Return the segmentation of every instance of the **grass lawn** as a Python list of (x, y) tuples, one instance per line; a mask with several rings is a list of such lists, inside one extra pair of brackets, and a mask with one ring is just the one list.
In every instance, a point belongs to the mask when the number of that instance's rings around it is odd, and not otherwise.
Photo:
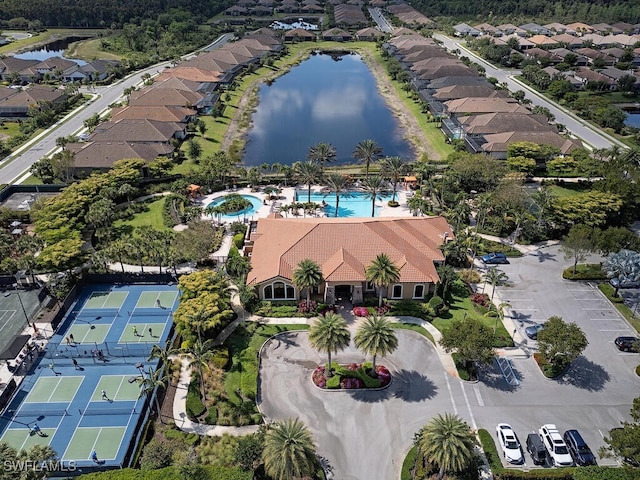
[(410, 330), (416, 332), (429, 339), (435, 345), (435, 341), (433, 337), (427, 330), (422, 327), (418, 325), (411, 324), (405, 323), (392, 323), (391, 326), (395, 329)]
[(165, 199), (163, 197), (146, 204), (147, 210), (139, 213), (129, 220), (120, 220), (115, 223), (114, 227), (129, 226), (133, 228), (145, 225), (147, 225), (159, 230), (171, 230), (164, 225), (162, 217), (163, 208)]
[(95, 58), (107, 60), (121, 60), (122, 56), (114, 54), (110, 52), (103, 51), (101, 44), (102, 39), (97, 38), (71, 43), (65, 52), (65, 55), (70, 58), (76, 58), (88, 60)]
[(569, 186), (549, 185), (548, 188), (550, 192), (554, 197), (559, 198), (571, 197), (583, 193), (589, 189), (576, 184)]
[(283, 332), (309, 329), (308, 325), (287, 324), (277, 325), (260, 325), (253, 322), (243, 327), (238, 327), (225, 344), (229, 347), (231, 358), (231, 366), (225, 376), (224, 383), (228, 398), (239, 400), (236, 392), (241, 391), (243, 396), (254, 400), (257, 394), (258, 362), (259, 350), (266, 341), (275, 334)]
[(497, 326), (496, 331), (496, 337), (505, 339), (509, 346), (513, 346), (513, 343), (508, 332), (501, 321), (497, 320), (497, 316), (486, 316), (479, 313), (475, 310), (469, 296), (464, 296), (455, 295), (449, 309), (449, 311), (434, 319), (431, 323), (441, 332), (448, 328), (452, 320), (463, 320), (466, 318), (472, 318), (481, 322), (492, 330)]
[(13, 53), (19, 50), (25, 50), (37, 44), (42, 44), (68, 36), (77, 36), (87, 34), (94, 34), (103, 30), (87, 29), (66, 29), (62, 28), (58, 29), (54, 28), (50, 28), (45, 31), (26, 39), (14, 41), (6, 45), (0, 46), (0, 54), (4, 54)]

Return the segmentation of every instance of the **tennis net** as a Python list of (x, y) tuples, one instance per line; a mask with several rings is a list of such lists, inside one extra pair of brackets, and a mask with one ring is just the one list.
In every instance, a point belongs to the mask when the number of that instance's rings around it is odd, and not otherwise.
[(69, 413), (66, 407), (66, 402), (63, 406), (59, 404), (50, 404), (35, 402), (28, 402), (21, 405), (18, 410), (8, 410), (5, 415), (17, 418), (31, 417), (36, 418), (41, 416), (45, 417), (50, 416), (64, 416), (69, 414)]
[(85, 416), (108, 415), (117, 415), (126, 416), (137, 413), (136, 410), (135, 405), (126, 407), (118, 406), (117, 407), (115, 403), (105, 402), (104, 401), (95, 405), (89, 405), (81, 412)]
[(152, 316), (165, 317), (172, 315), (172, 310), (168, 308), (135, 308), (131, 313), (130, 311), (130, 316), (135, 317), (143, 317), (141, 316), (147, 317)]
[(88, 320), (100, 318), (105, 317), (114, 317), (118, 315), (121, 310), (118, 308), (102, 308), (98, 309), (92, 308), (84, 308), (80, 310), (72, 312), (77, 319), (84, 319)]

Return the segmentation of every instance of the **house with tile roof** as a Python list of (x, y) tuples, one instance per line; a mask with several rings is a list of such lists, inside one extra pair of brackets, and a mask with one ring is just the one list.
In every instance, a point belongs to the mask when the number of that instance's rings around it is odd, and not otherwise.
[(340, 300), (351, 300), (353, 304), (361, 304), (365, 294), (375, 294), (374, 286), (366, 281), (365, 268), (381, 253), (387, 254), (400, 270), (400, 278), (398, 283), (390, 285), (387, 294), (390, 299), (424, 299), (434, 288), (439, 279), (436, 266), (444, 262), (444, 257), (439, 247), (448, 239), (453, 239), (453, 232), (444, 217), (372, 218), (309, 218), (287, 219), (276, 216), (257, 220), (250, 229), (246, 240), (245, 253), (250, 255), (251, 269), (247, 277), (247, 285), (255, 287), (261, 300), (277, 301), (296, 300), (304, 298), (304, 294), (292, 283), (293, 273), (300, 261), (310, 258), (321, 267), (323, 280), (316, 293), (321, 294), (326, 303), (333, 304)]
[(191, 108), (170, 106), (136, 106), (131, 105), (127, 106), (112, 108), (111, 113), (111, 121), (116, 122), (123, 119), (136, 120), (153, 120), (165, 122), (172, 122), (188, 124), (188, 123), (196, 120), (197, 116), (197, 111)]
[(14, 89), (12, 94), (0, 99), (0, 117), (28, 117), (30, 108), (36, 108), (42, 103), (47, 103), (51, 104), (55, 107), (62, 107), (69, 97), (64, 90), (45, 85), (33, 85), (28, 88), (15, 90)]

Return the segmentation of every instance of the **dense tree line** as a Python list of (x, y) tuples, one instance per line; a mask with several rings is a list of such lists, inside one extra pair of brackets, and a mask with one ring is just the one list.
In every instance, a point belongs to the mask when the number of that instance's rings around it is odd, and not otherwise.
[(77, 0), (6, 0), (0, 3), (0, 19), (7, 21), (13, 18), (22, 18), (32, 21), (39, 21), (45, 26), (94, 27), (108, 27), (119, 28), (136, 17), (142, 19), (155, 18), (159, 15), (167, 12), (169, 8), (182, 10), (198, 16), (198, 23), (203, 23), (210, 17), (228, 7), (231, 3), (226, 0), (174, 0), (170, 2), (166, 0), (105, 0), (98, 2), (88, 2)]
[(484, 0), (477, 2), (470, 2), (463, 0), (452, 0), (445, 2), (437, 0), (415, 0), (411, 2), (414, 7), (430, 17), (444, 17), (463, 18), (476, 17), (478, 22), (490, 20), (492, 16), (503, 19), (508, 17), (516, 22), (527, 19), (553, 20), (562, 22), (569, 21), (580, 21), (588, 23), (626, 21), (633, 24), (640, 21), (640, 5), (636, 2), (628, 2), (617, 0), (583, 0), (550, 2), (543, 0)]

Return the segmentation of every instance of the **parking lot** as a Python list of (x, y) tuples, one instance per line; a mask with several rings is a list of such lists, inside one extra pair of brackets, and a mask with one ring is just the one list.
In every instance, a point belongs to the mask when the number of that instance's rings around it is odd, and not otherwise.
[[(523, 331), (526, 326), (544, 321), (554, 314), (579, 325), (590, 343), (583, 354), (561, 378), (551, 380), (544, 377), (532, 357), (520, 356), (511, 360), (521, 385), (507, 386), (496, 366), (486, 372), (479, 385), (484, 407), (480, 423), (493, 432), (492, 424), (503, 422), (511, 424), (523, 443), (527, 434), (547, 423), (555, 423), (561, 433), (570, 428), (577, 428), (595, 453), (604, 443), (602, 437), (628, 417), (633, 399), (638, 396), (640, 381), (633, 371), (640, 361), (638, 354), (619, 352), (612, 341), (618, 336), (631, 335), (634, 331), (598, 289), (595, 283), (566, 281), (561, 278), (562, 270), (567, 266), (557, 246), (542, 249), (498, 267), (509, 276), (510, 286), (498, 287), (496, 295), (500, 302), (508, 302), (511, 306), (505, 320), (516, 332), (524, 353), (531, 354), (536, 351), (536, 342), (527, 338)], [(617, 464), (614, 459), (597, 459), (600, 465)], [(527, 454), (528, 466), (532, 462)]]

